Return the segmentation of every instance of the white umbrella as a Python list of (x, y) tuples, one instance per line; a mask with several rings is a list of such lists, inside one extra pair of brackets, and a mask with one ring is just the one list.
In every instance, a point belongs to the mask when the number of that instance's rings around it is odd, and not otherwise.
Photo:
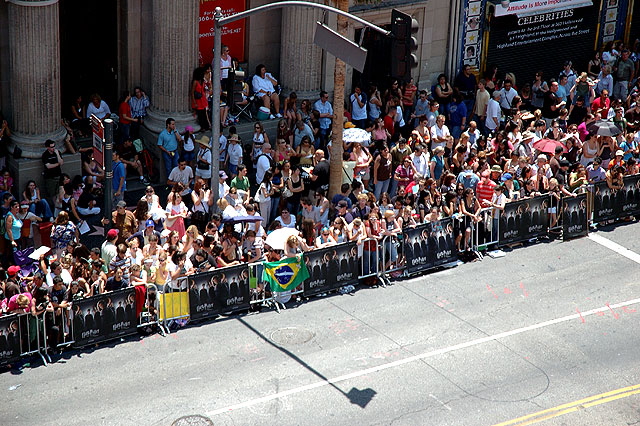
[(299, 231), (293, 228), (288, 228), (285, 227), (274, 230), (266, 237), (265, 243), (274, 249), (279, 250), (285, 250), (285, 245), (288, 238), (292, 235), (298, 235)]
[(371, 137), (370, 133), (363, 129), (357, 128), (349, 128), (343, 130), (343, 141), (346, 143), (359, 143), (367, 147), (370, 143)]

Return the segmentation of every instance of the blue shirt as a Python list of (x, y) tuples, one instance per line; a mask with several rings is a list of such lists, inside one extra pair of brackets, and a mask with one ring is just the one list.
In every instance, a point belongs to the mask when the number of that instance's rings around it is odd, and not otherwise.
[[(314, 109), (318, 110), (322, 114), (328, 114), (333, 115), (333, 109), (331, 103), (327, 101), (323, 103), (319, 98), (314, 104)], [(320, 118), (319, 121), (321, 129), (329, 129), (331, 125), (331, 118)]]
[(568, 92), (564, 86), (558, 85), (558, 89), (556, 93), (556, 96), (562, 101), (566, 101)]
[(149, 107), (149, 101), (148, 97), (142, 97), (138, 99), (138, 98), (134, 96), (129, 100), (129, 104), (131, 109), (131, 116), (134, 118), (140, 117), (144, 117), (147, 115), (146, 108)]
[[(633, 139), (630, 144), (629, 142), (628, 144), (626, 140), (620, 144), (620, 148), (622, 151), (626, 151), (631, 149), (635, 149), (637, 145), (637, 143)], [(634, 155), (631, 153), (625, 153), (623, 157), (623, 161), (627, 162)]]
[(124, 182), (122, 187), (120, 191), (122, 192), (126, 191), (126, 171), (124, 163), (118, 161), (112, 164), (113, 172), (112, 184), (114, 192), (117, 192), (120, 184), (120, 179), (124, 177)]
[(462, 126), (462, 119), (467, 116), (467, 109), (464, 103), (460, 102), (461, 103), (453, 103), (449, 104), (450, 122), (451, 126)]
[(175, 136), (175, 130), (169, 132), (166, 128), (159, 134), (157, 146), (163, 146), (167, 151), (172, 152), (176, 151), (178, 147), (178, 143)]
[[(457, 183), (462, 183), (465, 189), (471, 188), (475, 191), (476, 186), (480, 180), (480, 179), (476, 174), (471, 171), (462, 171), (457, 178)], [(467, 177), (468, 174), (471, 177)]]

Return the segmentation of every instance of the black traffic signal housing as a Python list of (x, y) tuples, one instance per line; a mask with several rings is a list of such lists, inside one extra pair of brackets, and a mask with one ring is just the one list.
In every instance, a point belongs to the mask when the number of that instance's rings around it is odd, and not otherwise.
[(411, 72), (418, 64), (417, 56), (415, 54), (417, 47), (417, 39), (413, 36), (417, 31), (419, 26), (418, 22), (409, 15), (403, 12), (393, 9), (391, 23), (391, 72), (393, 77), (408, 81), (411, 79)]

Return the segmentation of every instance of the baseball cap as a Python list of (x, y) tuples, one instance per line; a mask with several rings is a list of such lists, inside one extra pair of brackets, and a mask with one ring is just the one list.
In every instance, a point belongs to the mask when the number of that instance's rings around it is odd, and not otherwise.
[(559, 162), (560, 167), (569, 167), (571, 165), (569, 161), (565, 159), (561, 159)]
[(107, 237), (108, 239), (112, 239), (117, 237), (119, 233), (119, 230), (117, 229), (110, 229), (107, 233)]
[(21, 270), (20, 266), (15, 265), (11, 265), (7, 270), (8, 275), (12, 276), (17, 274)]
[(615, 152), (615, 156), (624, 156), (624, 152), (622, 150), (618, 150)]
[(344, 200), (342, 200), (338, 202), (337, 206), (340, 207), (348, 207), (348, 203)]
[(223, 179), (227, 179), (228, 177), (226, 173), (224, 172), (226, 171), (219, 171), (219, 177)]
[(122, 200), (117, 203), (117, 207), (122, 208), (126, 208), (126, 202)]
[(513, 177), (510, 173), (506, 173), (502, 176), (501, 181), (504, 181), (502, 182), (512, 179)]
[(145, 225), (147, 227), (155, 227), (155, 222), (151, 219), (147, 219)]

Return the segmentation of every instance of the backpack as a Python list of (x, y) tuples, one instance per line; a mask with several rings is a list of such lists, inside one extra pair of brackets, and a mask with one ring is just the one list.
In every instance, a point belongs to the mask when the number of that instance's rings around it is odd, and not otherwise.
[(270, 164), (269, 171), (273, 173), (274, 172), (276, 163), (275, 160), (268, 155), (264, 153), (263, 153), (259, 155), (256, 160), (256, 165), (260, 158), (264, 156), (268, 158)]

